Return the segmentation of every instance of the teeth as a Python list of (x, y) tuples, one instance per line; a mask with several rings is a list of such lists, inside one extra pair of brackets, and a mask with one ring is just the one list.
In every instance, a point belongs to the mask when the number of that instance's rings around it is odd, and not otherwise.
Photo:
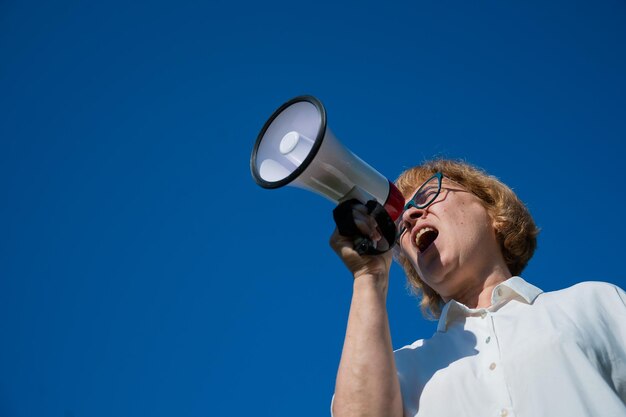
[(429, 227), (425, 227), (418, 232), (415, 237), (415, 244), (419, 246), (419, 240), (422, 235), (427, 232), (432, 231), (434, 232), (435, 230)]

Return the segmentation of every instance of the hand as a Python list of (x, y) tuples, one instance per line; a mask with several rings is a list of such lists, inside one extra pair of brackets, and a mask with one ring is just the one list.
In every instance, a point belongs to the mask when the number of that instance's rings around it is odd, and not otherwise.
[[(352, 273), (355, 279), (363, 275), (373, 275), (377, 277), (381, 277), (388, 278), (392, 257), (391, 250), (379, 255), (359, 255), (354, 248), (354, 243), (353, 238), (340, 235), (337, 229), (335, 229), (330, 239), (330, 244), (333, 249)], [(361, 204), (357, 204), (352, 208), (352, 212), (355, 224), (359, 230), (364, 236), (368, 236), (371, 240), (377, 244), (385, 245), (387, 244), (382, 235), (374, 218), (368, 214), (367, 208)]]

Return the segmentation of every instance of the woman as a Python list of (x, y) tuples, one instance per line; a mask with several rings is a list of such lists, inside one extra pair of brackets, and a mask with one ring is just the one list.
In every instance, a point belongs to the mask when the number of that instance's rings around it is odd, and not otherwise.
[[(446, 160), (435, 160), (404, 172), (397, 181), (398, 188), (408, 200), (398, 224), (396, 258), (403, 266), (411, 285), (422, 298), (422, 311), (439, 319), (437, 331), (429, 340), (421, 340), (393, 352), (385, 303), (392, 255), (360, 256), (353, 250), (352, 239), (341, 236), (336, 229), (331, 238), (331, 245), (354, 276), (353, 295), (332, 408), (335, 416), (479, 416), (519, 416), (564, 415), (573, 416), (626, 415), (626, 297), (621, 289), (604, 283), (584, 283), (562, 291), (545, 293), (518, 277), (534, 252), (538, 230), (526, 208), (510, 189), (493, 177), (466, 163)], [(382, 238), (364, 206), (357, 206), (353, 211), (355, 224), (375, 241)]]

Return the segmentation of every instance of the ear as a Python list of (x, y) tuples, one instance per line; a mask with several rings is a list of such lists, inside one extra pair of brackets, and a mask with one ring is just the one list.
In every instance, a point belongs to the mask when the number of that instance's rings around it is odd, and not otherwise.
[(492, 218), (491, 224), (493, 229), (496, 234), (499, 234), (502, 228), (502, 223), (497, 221), (496, 220)]
[(504, 221), (495, 219), (495, 216), (490, 213), (491, 223), (495, 236), (497, 240), (501, 245), (502, 243), (503, 235), (503, 231), (506, 225)]

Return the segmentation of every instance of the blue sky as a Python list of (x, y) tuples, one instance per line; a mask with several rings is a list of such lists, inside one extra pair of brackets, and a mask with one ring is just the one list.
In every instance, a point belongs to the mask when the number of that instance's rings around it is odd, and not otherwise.
[[(523, 276), (547, 291), (590, 279), (626, 286), (623, 268), (625, 226), (626, 50), (626, 4), (622, 1), (539, 1), (265, 2), (138, 2), (24, 1), (6, 0), (0, 3), (0, 304), (0, 416), (156, 416), (320, 416), (328, 413), (350, 300), (351, 278), (327, 245), (333, 226), (330, 201), (291, 187), (268, 191), (258, 187), (251, 178), (248, 159), (258, 132), (275, 107), (299, 94), (314, 94), (326, 105), (330, 128), (346, 146), (392, 180), (404, 169), (434, 156), (462, 158), (500, 177), (526, 202), (541, 229), (538, 251)], [(435, 325), (421, 318), (416, 300), (408, 295), (400, 267), (393, 266), (388, 302), (394, 346), (399, 347), (430, 335)]]

